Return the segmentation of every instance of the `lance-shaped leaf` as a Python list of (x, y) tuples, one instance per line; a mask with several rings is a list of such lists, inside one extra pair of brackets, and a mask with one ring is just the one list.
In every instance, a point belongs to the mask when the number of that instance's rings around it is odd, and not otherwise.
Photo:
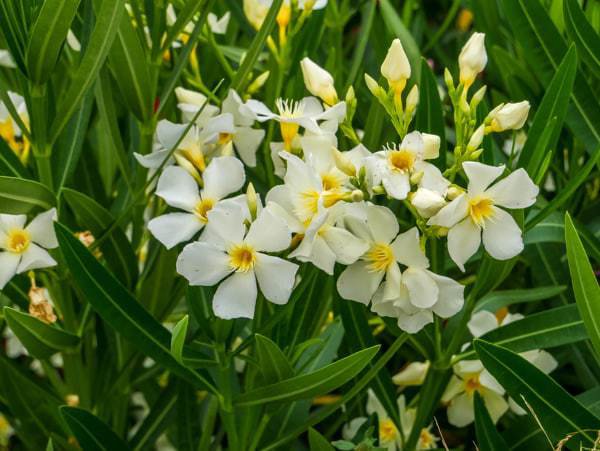
[(68, 229), (59, 223), (55, 223), (55, 228), (61, 251), (75, 282), (90, 304), (106, 322), (125, 338), (134, 344), (138, 349), (176, 375), (186, 379), (198, 389), (210, 391), (216, 393), (216, 389), (209, 381), (207, 375), (192, 370), (180, 364), (170, 352), (171, 334), (146, 311), (117, 279), (105, 268), (98, 261), (78, 239), (74, 237)]
[(266, 383), (269, 384), (290, 378), (294, 375), (294, 371), (291, 365), (285, 355), (277, 345), (269, 338), (256, 333), (255, 338), (256, 348), (261, 372)]
[(567, 287), (563, 285), (545, 286), (533, 288), (508, 290), (495, 291), (483, 297), (477, 304), (475, 308), (475, 312), (483, 310), (494, 312), (504, 307), (519, 303), (533, 302), (551, 298), (564, 292)]
[(9, 307), (4, 307), (4, 314), (8, 324), (13, 332), (22, 343), (31, 355), (39, 359), (45, 359), (59, 351), (65, 351), (75, 348), (79, 343), (79, 337), (54, 326), (49, 325), (30, 315), (16, 310)]
[(475, 392), (474, 402), (475, 418), (475, 425), (478, 449), (482, 451), (505, 451), (508, 447), (499, 433), (496, 428), (479, 393)]
[(183, 363), (183, 350), (187, 333), (189, 319), (189, 315), (185, 315), (175, 326), (172, 333), (171, 344), (171, 352), (176, 359), (179, 363)]
[(45, 185), (33, 180), (22, 179), (14, 177), (0, 176), (0, 204), (2, 209), (2, 213), (11, 214), (25, 214), (36, 208), (47, 210), (55, 206), (56, 201), (54, 195)]
[(509, 395), (526, 411), (532, 411), (553, 442), (560, 440), (572, 433), (578, 432), (577, 436), (569, 441), (569, 445), (579, 449), (579, 441), (582, 445), (591, 446), (597, 437), (595, 431), (600, 428), (600, 419), (595, 416), (550, 377), (522, 357), (507, 349), (481, 340), (475, 340), (474, 345), (477, 353), (484, 366), (498, 381), (506, 390)]
[(575, 43), (584, 63), (595, 73), (596, 77), (600, 77), (600, 37), (589, 22), (579, 4), (576, 0), (564, 0), (563, 5), (565, 25), (569, 36)]
[(78, 442), (78, 443), (83, 450), (100, 451), (125, 450), (129, 447), (108, 425), (91, 413), (86, 410), (78, 408), (66, 406), (60, 407), (60, 413)]
[(569, 268), (577, 305), (591, 341), (596, 352), (596, 358), (600, 360), (600, 287), (589, 261), (582, 243), (578, 235), (574, 225), (568, 213), (565, 215), (565, 235)]
[(234, 400), (234, 404), (240, 406), (249, 406), (273, 402), (288, 402), (300, 399), (310, 398), (330, 392), (347, 382), (363, 370), (378, 351), (379, 345), (355, 353), (311, 373), (295, 376), (270, 385), (265, 386), (240, 395)]

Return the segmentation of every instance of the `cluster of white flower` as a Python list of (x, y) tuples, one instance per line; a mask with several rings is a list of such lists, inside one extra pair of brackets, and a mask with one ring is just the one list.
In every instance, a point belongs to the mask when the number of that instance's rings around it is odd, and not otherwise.
[[(169, 206), (181, 211), (158, 215), (147, 224), (152, 234), (168, 248), (188, 242), (178, 258), (177, 269), (192, 285), (219, 285), (213, 299), (213, 310), (219, 318), (253, 317), (258, 287), (268, 301), (285, 305), (293, 291), (298, 265), (287, 261), (309, 262), (332, 276), (336, 263), (346, 266), (336, 281), (340, 297), (369, 305), (375, 314), (397, 318), (399, 328), (414, 334), (437, 317), (448, 318), (462, 309), (464, 287), (452, 279), (432, 272), (426, 252), (426, 240), (439, 239), (447, 234), (449, 255), (461, 270), (483, 241), (486, 251), (496, 259), (509, 259), (523, 249), (522, 231), (506, 209), (524, 208), (533, 204), (539, 189), (521, 168), (494, 184), (505, 172), (505, 166), (489, 166), (476, 161), (482, 151), (481, 144), (485, 134), (522, 127), (527, 116), (528, 103), (501, 105), (493, 110), (477, 128), (474, 111), (484, 95), (481, 89), (468, 100), (468, 89), (487, 61), (482, 34), (474, 34), (460, 54), (460, 84), (455, 88), (451, 75), (445, 74), (450, 95), (459, 112), (454, 163), (444, 174), (431, 162), (440, 155), (440, 137), (408, 130), (418, 103), (418, 87), (414, 85), (403, 100), (403, 93), (412, 71), (399, 39), (393, 42), (380, 70), (390, 87), (386, 90), (367, 75), (367, 86), (385, 108), (403, 141), (372, 153), (361, 144), (348, 151), (338, 151), (337, 131), (350, 123), (356, 107), (352, 92), (341, 102), (330, 74), (306, 57), (300, 64), (307, 89), (315, 96), (299, 100), (277, 99), (275, 112), (254, 98), (244, 102), (234, 90), (229, 92), (220, 109), (210, 104), (204, 95), (181, 88), (175, 90), (184, 123), (159, 122), (153, 153), (136, 156), (141, 164), (153, 170), (162, 169), (155, 192)], [(266, 193), (264, 205), (250, 183), (245, 194), (237, 195), (246, 182), (244, 166), (256, 166), (256, 152), (266, 134), (254, 124), (276, 120), (282, 140), (269, 143), (275, 174), (284, 180)], [(397, 212), (379, 203), (386, 198), (399, 200), (414, 217), (414, 225), (401, 232)], [(469, 181), (466, 190), (453, 182), (459, 172)]]

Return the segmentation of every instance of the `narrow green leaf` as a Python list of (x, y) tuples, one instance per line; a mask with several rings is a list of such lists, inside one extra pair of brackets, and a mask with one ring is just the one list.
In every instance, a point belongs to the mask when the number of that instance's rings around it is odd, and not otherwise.
[(527, 411), (532, 410), (550, 438), (555, 442), (575, 432), (579, 432), (576, 438), (569, 441), (569, 445), (579, 449), (579, 444), (575, 445), (575, 441), (580, 441), (587, 446), (591, 446), (594, 442), (596, 435), (593, 431), (600, 429), (600, 419), (595, 416), (551, 378), (536, 367), (517, 354), (499, 346), (480, 340), (474, 340), (475, 350), (486, 369), (495, 377), (517, 404)]
[(475, 421), (475, 427), (477, 439), (477, 446), (480, 451), (504, 451), (508, 448), (505, 442), (497, 430), (486, 408), (481, 396), (476, 391), (474, 399)]
[(326, 438), (321, 435), (318, 431), (311, 427), (308, 434), (310, 451), (334, 451), (334, 447), (328, 442)]
[(36, 181), (4, 176), (0, 176), (0, 205), (2, 205), (2, 213), (13, 214), (24, 214), (29, 212), (35, 208), (39, 208), (43, 210), (47, 210), (55, 206), (56, 202), (54, 195), (46, 186)]
[(42, 5), (37, 18), (30, 32), (30, 38), (26, 53), (26, 58), (29, 78), (36, 84), (42, 84), (47, 81), (52, 74), (73, 19), (76, 15), (80, 0), (45, 0)]
[(565, 214), (565, 235), (569, 268), (577, 305), (593, 346), (596, 352), (596, 357), (600, 362), (600, 288), (591, 265), (586, 254), (585, 249), (579, 237), (569, 214)]
[(566, 29), (570, 38), (574, 41), (581, 56), (582, 62), (587, 65), (595, 73), (596, 77), (600, 77), (600, 37), (597, 32), (588, 21), (577, 0), (563, 0), (563, 9)]
[(79, 108), (86, 93), (94, 81), (110, 49), (119, 27), (120, 21), (125, 11), (124, 0), (103, 0), (96, 14), (96, 21), (88, 44), (80, 64), (75, 73), (68, 89), (58, 104), (55, 116), (50, 131), (50, 142), (55, 142), (75, 111)]
[(184, 346), (188, 328), (189, 316), (185, 315), (175, 326), (172, 333), (171, 344), (171, 352), (178, 362), (182, 364), (183, 362), (183, 348)]
[[(118, 277), (126, 286), (133, 287), (137, 279), (137, 259), (130, 243), (122, 229), (115, 227), (107, 236), (100, 246), (103, 255), (110, 267)], [(90, 230), (96, 237), (100, 236), (115, 220), (108, 210), (103, 207), (91, 198), (77, 191), (65, 188), (62, 192), (64, 198), (73, 211), (81, 227), (86, 230)]]
[(331, 391), (347, 382), (362, 371), (378, 351), (379, 345), (355, 353), (311, 373), (292, 377), (271, 385), (265, 386), (240, 395), (233, 401), (236, 406), (249, 406), (262, 404), (270, 402), (288, 402), (300, 399), (311, 398)]
[(294, 374), (294, 370), (285, 355), (277, 345), (269, 338), (259, 334), (255, 334), (256, 349), (259, 361), (260, 369), (266, 384), (271, 384), (282, 380), (291, 378)]
[[(519, 167), (524, 167), (529, 174), (536, 174), (548, 149), (555, 149), (563, 122), (566, 116), (569, 102), (577, 69), (577, 55), (574, 45), (568, 50), (547, 88), (544, 96), (538, 108), (531, 127), (528, 132), (527, 140), (521, 152), (518, 163)], [(544, 133), (549, 131), (543, 146), (538, 146)], [(556, 117), (556, 122), (553, 128), (549, 129), (548, 122)]]
[[(585, 340), (587, 336), (584, 325), (575, 305), (569, 305), (555, 308), (530, 315), (520, 320), (515, 321), (484, 334), (481, 339), (509, 349), (515, 352), (523, 352), (534, 349), (544, 349)], [(474, 350), (469, 350), (461, 355), (461, 358), (473, 358)]]
[(170, 352), (171, 334), (146, 311), (114, 276), (108, 272), (77, 238), (76, 238), (62, 225), (56, 222), (55, 227), (61, 251), (77, 285), (88, 301), (103, 319), (120, 334), (131, 342), (145, 354), (175, 374), (189, 381), (198, 389), (210, 391), (216, 393), (216, 389), (209, 381), (206, 375), (190, 370), (179, 363)]
[(127, 445), (108, 425), (91, 413), (86, 410), (78, 408), (66, 406), (61, 406), (60, 413), (78, 442), (82, 449), (93, 451), (103, 451), (124, 450), (128, 449)]
[(268, 37), (275, 26), (277, 15), (284, 0), (274, 0), (271, 4), (269, 11), (262, 24), (260, 29), (254, 38), (246, 53), (242, 64), (238, 69), (234, 78), (231, 83), (231, 88), (241, 93), (248, 82), (248, 76), (265, 44)]
[(16, 310), (9, 307), (3, 307), (4, 315), (11, 329), (27, 349), (31, 355), (39, 359), (46, 359), (57, 352), (71, 350), (77, 346), (80, 341), (79, 337), (54, 326), (49, 325), (30, 315)]
[(493, 312), (505, 307), (518, 303), (532, 302), (551, 298), (564, 292), (567, 287), (563, 285), (547, 286), (533, 288), (496, 291), (490, 293), (479, 300), (475, 308), (475, 312), (482, 310)]

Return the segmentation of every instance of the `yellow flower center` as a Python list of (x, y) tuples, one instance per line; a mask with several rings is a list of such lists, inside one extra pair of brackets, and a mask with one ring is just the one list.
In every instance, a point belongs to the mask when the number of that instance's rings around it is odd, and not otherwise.
[(313, 216), (317, 213), (318, 209), (319, 193), (313, 190), (300, 193), (300, 199), (299, 204), (295, 211), (296, 215), (307, 225), (309, 224)]
[(206, 223), (209, 221), (207, 216), (208, 212), (212, 209), (215, 203), (214, 199), (208, 198), (202, 198), (197, 204), (194, 209), (194, 213), (198, 218), (201, 222)]
[(480, 226), (484, 225), (486, 219), (490, 218), (493, 214), (493, 201), (488, 197), (480, 195), (469, 200), (469, 214), (471, 218), (474, 223)]
[(250, 270), (254, 267), (256, 259), (256, 253), (254, 249), (249, 245), (245, 243), (235, 245), (229, 249), (228, 253), (230, 258), (230, 265), (235, 271), (242, 272), (246, 272)]
[(11, 118), (9, 118), (5, 121), (0, 123), (0, 136), (20, 159), (24, 163), (26, 163), (29, 154), (30, 144), (28, 140), (23, 136), (17, 136), (15, 133), (14, 126)]
[(508, 314), (509, 312), (507, 307), (503, 307), (501, 308), (495, 312), (495, 315), (499, 325), (502, 322)]
[(293, 119), (302, 116), (304, 107), (303, 103), (280, 99), (276, 100), (276, 106), (282, 119), (280, 122), (280, 129), (285, 148), (289, 152), (292, 148), (292, 142), (297, 135), (299, 130), (299, 124), (294, 122), (287, 121), (284, 119)]
[(423, 428), (420, 433), (419, 439), (419, 443), (418, 448), (421, 449), (431, 449), (435, 448), (436, 442), (436, 438), (427, 428)]
[(393, 150), (389, 152), (388, 159), (391, 166), (393, 170), (404, 173), (412, 171), (415, 161), (415, 157), (414, 153), (408, 150)]
[(232, 141), (233, 137), (233, 134), (229, 133), (219, 133), (218, 143), (219, 145), (223, 145), (227, 144)]
[(325, 190), (332, 190), (341, 188), (342, 182), (339, 177), (332, 173), (326, 173), (321, 175), (322, 183), (324, 191)]
[(393, 252), (391, 248), (388, 244), (380, 243), (375, 243), (366, 254), (364, 258), (368, 263), (368, 270), (374, 272), (383, 272), (387, 270), (390, 265), (394, 263), (394, 257)]
[(199, 146), (195, 145), (193, 147), (178, 150), (181, 154), (183, 156), (196, 168), (201, 172), (205, 172), (206, 164), (203, 153)]
[(26, 251), (29, 246), (31, 242), (30, 235), (26, 230), (21, 229), (11, 230), (8, 234), (6, 246), (7, 250), (13, 253), (20, 254)]
[(479, 380), (479, 373), (474, 373), (476, 374), (472, 374), (465, 378), (463, 382), (465, 391), (468, 395), (472, 395), (474, 392), (479, 391), (481, 390), (482, 386)]
[(380, 442), (384, 443), (388, 443), (394, 441), (397, 435), (397, 429), (392, 420), (390, 419), (386, 419), (379, 422), (379, 434)]

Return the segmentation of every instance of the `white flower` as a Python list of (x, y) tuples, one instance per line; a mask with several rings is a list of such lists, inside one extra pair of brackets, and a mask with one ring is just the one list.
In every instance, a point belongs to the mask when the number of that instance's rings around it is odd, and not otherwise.
[(36, 216), (26, 227), (26, 215), (18, 215), (0, 214), (0, 290), (11, 280), (13, 276), (30, 270), (56, 266), (56, 262), (45, 249), (57, 248), (58, 244), (52, 223), (56, 220), (56, 212), (54, 208)]
[(423, 171), (430, 170), (431, 165), (423, 160), (436, 158), (438, 152), (434, 146), (430, 145), (426, 147), (423, 139), (421, 133), (415, 131), (406, 135), (399, 147), (388, 147), (381, 151), (375, 153), (371, 156), (367, 158), (366, 165), (368, 170), (372, 175), (374, 184), (382, 184), (389, 196), (401, 200), (405, 199), (410, 191), (411, 187), (411, 175)]
[(391, 88), (396, 92), (400, 92), (404, 89), (407, 79), (409, 79), (411, 74), (411, 67), (400, 40), (396, 38), (394, 39), (380, 68), (381, 73), (387, 80)]
[(256, 129), (252, 128), (254, 120), (240, 113), (240, 109), (243, 103), (236, 91), (230, 90), (222, 105), (222, 113), (231, 115), (233, 119), (234, 128), (232, 133), (225, 133), (221, 132), (218, 139), (218, 143), (225, 146), (233, 144), (243, 162), (250, 167), (256, 167), (256, 152), (265, 135), (265, 131), (261, 129)]
[(395, 375), (392, 378), (393, 383), (400, 386), (418, 386), (423, 384), (430, 365), (429, 360), (424, 362), (412, 362)]
[[(23, 134), (17, 123), (12, 117), (4, 102), (0, 101), (0, 138), (4, 139), (9, 146), (21, 159), (21, 161), (26, 161), (29, 153), (30, 145), (29, 141)], [(18, 115), (26, 126), (29, 126), (29, 117), (26, 103), (24, 98), (20, 95), (14, 92), (8, 91), (8, 95), (12, 102)]]
[(523, 250), (522, 231), (510, 214), (500, 207), (511, 209), (525, 208), (534, 204), (539, 190), (523, 168), (519, 169), (498, 182), (489, 187), (504, 172), (504, 166), (491, 166), (476, 162), (464, 162), (463, 168), (469, 181), (468, 190), (453, 200), (428, 221), (428, 225), (436, 225), (449, 228), (448, 239), (448, 248), (450, 256), (462, 271), (466, 262), (478, 249), (482, 239), (486, 251), (494, 258), (500, 260), (511, 259)]
[(178, 101), (178, 107), (182, 113), (184, 120), (188, 122), (192, 120), (200, 108), (204, 107), (195, 122), (199, 125), (202, 126), (212, 117), (218, 114), (219, 110), (216, 106), (209, 104), (207, 97), (201, 93), (180, 87), (175, 88), (176, 97)]
[(485, 47), (485, 34), (481, 33), (474, 33), (463, 47), (459, 56), (460, 80), (467, 88), (473, 83), (476, 77), (485, 67), (487, 63), (487, 55)]
[(415, 333), (422, 329), (426, 324), (433, 322), (433, 313), (442, 318), (448, 318), (456, 314), (462, 307), (464, 303), (464, 286), (450, 278), (436, 274), (428, 270), (429, 262), (420, 246), (418, 229), (415, 227), (399, 235), (394, 242), (398, 262), (407, 267), (402, 273), (399, 279), (399, 286), (398, 295), (394, 298), (385, 297), (382, 289), (374, 294), (371, 310), (380, 315), (397, 318), (398, 327), (409, 333)]
[[(256, 29), (260, 29), (271, 6), (273, 0), (243, 0), (243, 11), (251, 25)], [(303, 10), (310, 5), (312, 10), (316, 10), (323, 9), (327, 4), (327, 0), (298, 0), (297, 5), (300, 10)], [(290, 8), (290, 0), (284, 0), (282, 7)]]
[(81, 50), (81, 45), (78, 39), (71, 29), (69, 29), (67, 34), (66, 41), (70, 48), (76, 52), (80, 52)]
[(309, 58), (305, 57), (300, 62), (305, 85), (310, 93), (322, 99), (326, 104), (331, 105), (337, 103), (338, 98), (333, 79), (330, 73), (323, 69)]
[(474, 422), (474, 395), (476, 391), (480, 394), (493, 422), (496, 423), (503, 414), (508, 410), (509, 406), (504, 397), (505, 390), (489, 372), (485, 369), (479, 360), (463, 360), (453, 366), (454, 373), (442, 397), (442, 402), (448, 404), (447, 413), (449, 423), (457, 427), (464, 427)]
[(210, 240), (188, 244), (177, 259), (177, 271), (189, 280), (189, 284), (208, 286), (216, 284), (222, 280), (214, 295), (212, 303), (215, 315), (225, 319), (240, 318), (253, 318), (257, 294), (257, 282), (266, 299), (277, 304), (286, 304), (291, 294), (298, 266), (281, 258), (270, 256), (264, 252), (279, 252), (289, 247), (291, 236), (289, 229), (283, 220), (272, 214), (268, 207), (263, 209), (247, 231), (244, 222), (246, 218), (241, 208), (231, 206), (211, 210), (208, 214), (209, 218)]
[(487, 118), (491, 121), (490, 124), (491, 130), (495, 132), (501, 132), (507, 130), (517, 130), (523, 127), (524, 124), (527, 119), (530, 106), (529, 101), (522, 101), (517, 103), (509, 103), (500, 105), (490, 112)]
[(212, 12), (208, 14), (207, 18), (207, 22), (213, 34), (225, 34), (229, 23), (230, 17), (230, 13), (228, 10), (220, 19)]
[(9, 51), (8, 50), (0, 49), (0, 66), (1, 66), (9, 68), (14, 68), (17, 66), (16, 65)]
[(259, 101), (252, 99), (248, 100), (240, 109), (241, 113), (261, 122), (272, 120), (277, 120), (280, 124), (280, 128), (286, 151), (292, 150), (292, 143), (298, 134), (300, 126), (314, 134), (321, 134), (321, 129), (319, 126), (319, 121), (325, 121), (334, 120), (338, 123), (344, 119), (346, 112), (346, 106), (345, 102), (339, 102), (330, 108), (323, 110), (323, 107), (318, 99), (314, 97), (306, 97), (301, 100), (296, 102), (295, 101), (279, 99), (276, 102), (276, 106), (279, 113), (273, 113), (266, 105)]
[(203, 174), (204, 187), (200, 190), (195, 179), (185, 170), (176, 166), (167, 167), (159, 178), (156, 191), (156, 195), (164, 199), (167, 204), (185, 211), (166, 214), (152, 219), (148, 224), (148, 229), (162, 244), (169, 249), (181, 242), (188, 241), (200, 231), (209, 221), (208, 213), (226, 197), (240, 189), (245, 181), (245, 175), (242, 163), (236, 157), (215, 157), (206, 168)]

